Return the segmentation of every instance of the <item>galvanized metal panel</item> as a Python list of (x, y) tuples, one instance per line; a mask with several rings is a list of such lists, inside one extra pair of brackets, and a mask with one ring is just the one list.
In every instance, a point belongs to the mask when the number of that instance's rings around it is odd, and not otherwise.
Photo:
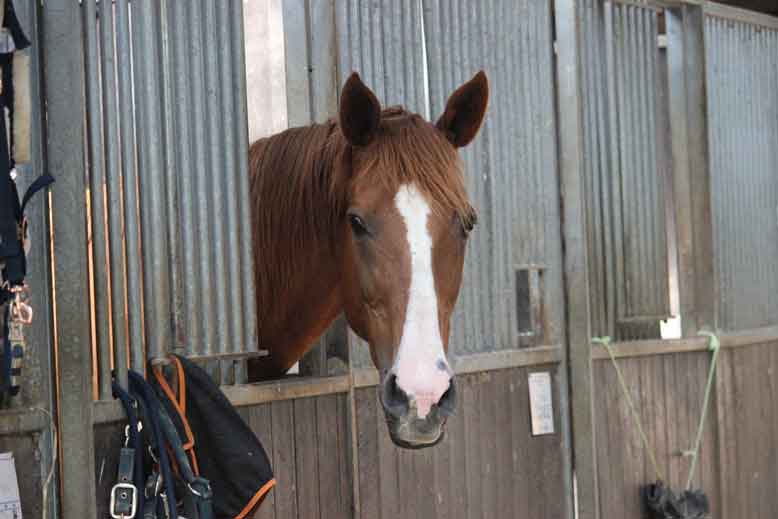
[(724, 329), (735, 330), (776, 324), (778, 312), (778, 176), (778, 89), (778, 30), (716, 17), (707, 17), (705, 24), (708, 102), (708, 130), (716, 275), (719, 295), (718, 326)]
[[(94, 2), (83, 3), (89, 133), (92, 222), (96, 296), (95, 304), (102, 398), (109, 398), (110, 367), (123, 367), (129, 345), (132, 368), (143, 371), (146, 359), (174, 351), (181, 353), (231, 353), (257, 350), (247, 179), (247, 138), (242, 20), (240, 5), (224, 10), (209, 2), (195, 2), (186, 10), (177, 2), (122, 1), (113, 6), (100, 4), (98, 17)], [(223, 381), (233, 382), (234, 360), (223, 364)], [(107, 188), (107, 208), (102, 204), (104, 184)], [(109, 308), (114, 320), (110, 329)]]
[(424, 1), (424, 28), (429, 79), (430, 108), (433, 120), (440, 115), (451, 92), (483, 68), (490, 79), (490, 107), (479, 137), (461, 152), (471, 198), (479, 213), (479, 223), (471, 238), (460, 299), (452, 319), (452, 345), (455, 355), (519, 347), (515, 277), (516, 268), (540, 268), (546, 328), (538, 331), (544, 342), (560, 341), (563, 336), (561, 247), (554, 96), (553, 43), (550, 3), (532, 1), (442, 2)]
[[(337, 42), (338, 85), (342, 85), (352, 72), (358, 72), (365, 83), (373, 90), (383, 106), (400, 105), (428, 117), (429, 107), (426, 91), (426, 70), (423, 51), (422, 6), (420, 0), (382, 0), (378, 1), (352, 0), (335, 0), (335, 22)], [(372, 366), (367, 344), (351, 333), (351, 359), (354, 366)]]
[(616, 335), (618, 322), (624, 327), (632, 321), (656, 322), (669, 314), (667, 231), (665, 217), (667, 168), (669, 151), (658, 143), (662, 133), (667, 104), (659, 68), (658, 13), (653, 7), (587, 0), (578, 8), (583, 25), (582, 72), (584, 79), (584, 166), (587, 195), (587, 231), (589, 238), (589, 267), (591, 286), (592, 333), (599, 335)]

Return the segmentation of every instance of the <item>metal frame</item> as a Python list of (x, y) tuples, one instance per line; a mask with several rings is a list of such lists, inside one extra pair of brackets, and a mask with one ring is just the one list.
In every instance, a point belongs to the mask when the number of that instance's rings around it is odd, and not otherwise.
[[(88, 281), (86, 245), (85, 162), (85, 135), (82, 123), (84, 111), (84, 54), (81, 5), (67, 0), (52, 0), (43, 6), (43, 24), (44, 78), (47, 112), (47, 167), (58, 176), (57, 188), (52, 190), (53, 252), (55, 289), (54, 302), (56, 310), (55, 342), (58, 351), (59, 443), (62, 452), (68, 454), (60, 459), (62, 490), (62, 509), (64, 519), (96, 517), (95, 494), (84, 490), (95, 488), (94, 459), (94, 439), (92, 409), (92, 384), (88, 298)], [(83, 225), (68, 225), (79, 221)], [(84, 244), (84, 249), (73, 245)]]

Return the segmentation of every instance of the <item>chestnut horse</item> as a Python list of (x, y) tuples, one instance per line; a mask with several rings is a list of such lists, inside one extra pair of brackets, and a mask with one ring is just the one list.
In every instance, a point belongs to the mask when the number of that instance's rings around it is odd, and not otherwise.
[(259, 340), (270, 356), (249, 362), (250, 381), (282, 375), (299, 359), (342, 311), (353, 331), (369, 343), (371, 356), (381, 378), (381, 399), (392, 440), (401, 447), (416, 448), (434, 445), (442, 438), (443, 426), (454, 407), (453, 373), (446, 358), (451, 314), (460, 290), (467, 237), (475, 222), (475, 212), (469, 202), (457, 149), (470, 143), (481, 126), (488, 100), (488, 81), (483, 71), (453, 92), (440, 119), (434, 125), (401, 108), (382, 109), (374, 94), (354, 72), (341, 91), (339, 117), (319, 125), (294, 128), (254, 143), (250, 148), (249, 159), (258, 316)]

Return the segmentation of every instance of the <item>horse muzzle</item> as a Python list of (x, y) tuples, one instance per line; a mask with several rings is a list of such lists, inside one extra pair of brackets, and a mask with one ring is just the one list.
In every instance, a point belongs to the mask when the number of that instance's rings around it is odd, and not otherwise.
[(411, 449), (419, 449), (434, 446), (444, 438), (444, 429), (447, 418), (453, 414), (456, 404), (456, 392), (453, 377), (450, 382), (449, 387), (437, 403), (433, 405), (423, 418), (419, 416), (416, 399), (402, 390), (397, 384), (396, 376), (390, 373), (382, 383), (380, 395), (390, 436), (394, 444), (402, 448)]

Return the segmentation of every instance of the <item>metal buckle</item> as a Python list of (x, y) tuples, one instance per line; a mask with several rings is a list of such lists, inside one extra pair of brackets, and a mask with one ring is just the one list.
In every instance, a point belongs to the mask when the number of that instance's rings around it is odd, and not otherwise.
[(14, 297), (10, 304), (10, 314), (11, 320), (28, 325), (32, 323), (33, 317), (33, 311), (31, 306), (27, 304), (22, 295), (26, 294), (27, 288), (25, 284), (24, 286), (14, 286), (9, 289), (14, 295)]
[[(137, 498), (138, 500), (137, 488), (132, 483), (117, 483), (112, 488), (111, 493), (109, 510), (110, 514), (113, 519), (131, 519), (135, 517), (137, 510)], [(132, 491), (132, 496), (131, 513), (128, 515), (115, 513), (116, 500), (118, 493), (121, 489), (130, 490)], [(124, 499), (126, 499), (125, 495)]]

